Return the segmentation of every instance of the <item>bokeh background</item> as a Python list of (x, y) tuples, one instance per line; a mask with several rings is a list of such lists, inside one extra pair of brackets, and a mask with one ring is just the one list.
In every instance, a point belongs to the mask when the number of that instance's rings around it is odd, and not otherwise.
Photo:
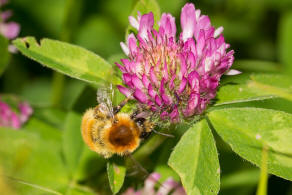
[[(232, 48), (235, 52), (235, 65), (243, 71), (248, 73), (256, 71), (267, 72), (273, 71), (292, 76), (292, 0), (197, 0), (192, 2), (205, 14), (210, 16), (212, 24), (217, 27), (224, 26), (224, 35), (226, 42), (230, 43)], [(18, 22), (21, 26), (21, 31), (19, 37), (34, 36), (38, 39), (45, 37), (70, 42), (86, 48), (113, 62), (123, 56), (119, 43), (125, 39), (125, 30), (128, 25), (128, 17), (136, 2), (135, 0), (73, 0), (69, 1), (63, 0), (12, 0), (4, 8), (14, 10), (12, 20)], [(95, 104), (94, 90), (83, 82), (66, 77), (63, 83), (64, 87), (62, 91), (61, 99), (58, 104), (52, 106), (52, 91), (55, 84), (51, 81), (54, 76), (53, 71), (42, 66), (18, 53), (13, 55), (7, 68), (0, 78), (0, 94), (13, 94), (31, 103), (35, 110), (34, 117), (35, 123), (45, 123), (44, 131), (51, 128), (64, 129), (64, 120), (69, 110), (73, 109), (81, 114), (86, 108)], [(258, 169), (232, 152), (229, 147), (216, 136), (219, 154), (222, 177), (220, 194), (255, 194), (259, 175)], [(94, 160), (86, 165), (92, 174), (90, 178), (80, 180), (80, 184), (85, 184), (106, 194), (109, 189), (105, 172), (105, 166), (98, 164), (103, 161), (99, 159), (98, 163)], [(292, 182), (270, 175), (268, 185), (268, 194), (292, 194)], [(175, 17), (178, 25), (181, 7), (187, 2), (183, 0), (157, 0), (161, 8), (161, 12), (171, 12)], [(248, 104), (250, 105), (277, 109), (292, 113), (292, 107), (291, 102), (279, 99), (272, 99)], [(159, 170), (163, 171), (163, 164), (165, 164), (163, 157), (159, 160), (155, 152), (141, 164), (152, 171), (157, 170), (152, 164), (161, 164)], [(10, 154), (1, 149), (0, 159), (11, 158)], [(17, 176), (17, 166), (21, 167), (21, 162), (16, 159), (25, 157), (14, 156), (19, 165), (8, 165), (16, 168), (15, 173)], [(171, 149), (174, 145), (167, 143), (163, 143), (158, 147)], [(4, 143), (9, 144), (10, 140), (0, 143), (0, 147), (10, 149)], [(132, 185), (131, 178), (126, 181), (126, 186)], [(243, 61), (250, 66), (240, 67)], [(5, 171), (7, 164), (3, 163), (2, 169)]]

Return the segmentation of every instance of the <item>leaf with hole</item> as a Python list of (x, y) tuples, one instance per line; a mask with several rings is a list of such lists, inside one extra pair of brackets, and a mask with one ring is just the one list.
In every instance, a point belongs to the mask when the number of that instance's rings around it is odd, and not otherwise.
[(121, 81), (119, 77), (115, 76), (113, 67), (101, 57), (81, 47), (66, 43), (54, 40), (46, 39), (42, 39), (39, 44), (34, 37), (26, 37), (14, 40), (13, 43), (20, 51), (24, 55), (52, 69), (72, 77), (97, 85), (101, 84), (105, 82), (111, 82), (118, 85)]

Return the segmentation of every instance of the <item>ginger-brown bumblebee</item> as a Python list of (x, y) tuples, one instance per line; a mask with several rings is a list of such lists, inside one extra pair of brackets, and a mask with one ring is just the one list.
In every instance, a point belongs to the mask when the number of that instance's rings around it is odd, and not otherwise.
[(127, 103), (128, 99), (124, 100), (117, 107), (113, 107), (111, 100), (106, 90), (98, 91), (97, 98), (99, 104), (95, 108), (91, 108), (87, 110), (83, 116), (82, 120), (81, 129), (83, 139), (90, 149), (107, 158), (111, 157), (114, 153), (123, 156), (132, 153), (140, 144), (141, 139), (143, 139), (149, 136), (153, 128), (153, 125), (147, 117), (142, 117), (141, 113), (139, 109), (131, 114), (123, 113), (120, 112), (121, 108)]

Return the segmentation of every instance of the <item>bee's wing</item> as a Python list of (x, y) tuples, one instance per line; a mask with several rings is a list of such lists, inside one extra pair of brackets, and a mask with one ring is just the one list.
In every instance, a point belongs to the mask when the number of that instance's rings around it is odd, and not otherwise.
[(112, 84), (108, 84), (110, 85), (104, 85), (98, 88), (97, 93), (97, 100), (98, 104), (104, 104), (107, 108), (109, 112), (112, 117), (114, 116), (113, 110), (113, 106), (112, 102), (114, 95), (114, 91), (112, 87)]

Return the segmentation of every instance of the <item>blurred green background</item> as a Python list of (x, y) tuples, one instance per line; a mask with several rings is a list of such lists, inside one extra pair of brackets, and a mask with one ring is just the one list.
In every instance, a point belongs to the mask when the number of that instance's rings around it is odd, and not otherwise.
[[(45, 37), (67, 41), (86, 48), (113, 62), (117, 61), (123, 55), (119, 43), (125, 39), (125, 30), (128, 25), (128, 17), (136, 2), (135, 0), (74, 0), (70, 1), (62, 0), (11, 0), (5, 8), (13, 10), (14, 14), (12, 20), (18, 22), (21, 26), (20, 37), (29, 36), (34, 36), (38, 39)], [(226, 42), (231, 44), (231, 48), (235, 51), (235, 63), (242, 71), (251, 72), (259, 71), (266, 72), (276, 71), (292, 76), (292, 0), (198, 0), (193, 2), (197, 8), (210, 17), (213, 25), (217, 27), (224, 26), (224, 35)], [(59, 144), (63, 138), (58, 134), (58, 129), (72, 128), (69, 121), (74, 121), (74, 113), (68, 116), (68, 112), (74, 111), (80, 115), (90, 106), (95, 105), (95, 90), (80, 81), (65, 77), (63, 94), (59, 105), (52, 107), (52, 83), (53, 71), (43, 67), (18, 53), (12, 56), (8, 67), (0, 78), (0, 92), (4, 94), (14, 94), (31, 103), (35, 110), (34, 116), (26, 128), (33, 132), (35, 128), (42, 126), (43, 132), (38, 132), (38, 136), (42, 137), (46, 140), (52, 139), (44, 147), (45, 154), (54, 156), (54, 151), (58, 150)], [(255, 194), (259, 175), (259, 170), (232, 152), (228, 146), (216, 135), (222, 175), (220, 194)], [(104, 161), (90, 153), (92, 162), (87, 161), (82, 165), (84, 170), (77, 174), (78, 184), (88, 186), (105, 194), (109, 192), (105, 170)], [(176, 142), (173, 141), (159, 145), (157, 151), (165, 151), (158, 160), (155, 151), (147, 159), (143, 159), (145, 167), (152, 171), (157, 170), (164, 171), (169, 152)], [(290, 182), (275, 176), (269, 176), (268, 194), (292, 194), (292, 186)], [(292, 113), (292, 103), (285, 100), (273, 99), (248, 104), (249, 106), (273, 108)], [(187, 2), (183, 0), (158, 0), (162, 12), (171, 12), (175, 17), (178, 25), (181, 7)], [(6, 153), (1, 149), (1, 159), (13, 157), (17, 165), (3, 163), (4, 170), (7, 166), (17, 174), (17, 168), (21, 169), (21, 159), (26, 157), (14, 155), (14, 152)], [(68, 182), (62, 180), (62, 167), (52, 167), (44, 162), (45, 174), (49, 172), (56, 175), (51, 177), (56, 179), (54, 186)], [(250, 60), (250, 67), (241, 67), (240, 60)], [(34, 137), (35, 143), (38, 147), (43, 145), (38, 137)], [(30, 152), (31, 148), (22, 148), (21, 156)], [(2, 148), (11, 143), (12, 139), (0, 143)], [(32, 151), (33, 154), (43, 156), (41, 151)], [(126, 185), (123, 189), (132, 184), (130, 179), (126, 180)], [(16, 137), (27, 136), (15, 132)], [(254, 61), (260, 61), (262, 66), (258, 66)], [(42, 178), (41, 171), (36, 178)], [(160, 165), (153, 168), (153, 164)], [(12, 146), (15, 150), (20, 148)], [(52, 153), (47, 153), (48, 149)]]

